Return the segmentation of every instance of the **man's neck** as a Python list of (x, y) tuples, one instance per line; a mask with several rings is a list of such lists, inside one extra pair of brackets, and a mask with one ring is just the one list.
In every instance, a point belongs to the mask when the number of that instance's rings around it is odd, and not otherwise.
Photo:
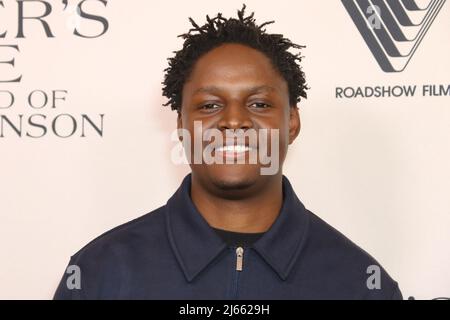
[(283, 200), (282, 187), (282, 175), (275, 176), (259, 190), (250, 196), (238, 200), (221, 197), (205, 188), (193, 178), (191, 184), (191, 196), (193, 203), (211, 227), (237, 232), (241, 232), (254, 233), (267, 231), (276, 219), (281, 209)]

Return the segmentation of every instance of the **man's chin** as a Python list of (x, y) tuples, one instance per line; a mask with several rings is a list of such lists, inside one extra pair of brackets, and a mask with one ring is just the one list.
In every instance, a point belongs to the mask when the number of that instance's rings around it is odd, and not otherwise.
[(224, 197), (227, 197), (235, 199), (247, 196), (255, 191), (261, 183), (261, 168), (259, 164), (251, 165), (247, 164), (243, 165), (239, 164), (230, 165), (224, 164), (214, 164), (210, 165), (192, 166), (192, 170), (199, 180), (201, 180), (205, 188), (210, 188), (210, 192), (215, 192)]
[(251, 181), (257, 179), (246, 179), (242, 177), (240, 178), (232, 179), (228, 177), (219, 177), (212, 180), (213, 184), (219, 189), (220, 189), (224, 191), (243, 190), (247, 189), (254, 185), (255, 181)]
[(260, 176), (259, 168), (252, 167), (254, 168), (248, 168), (245, 170), (234, 170), (230, 168), (230, 170), (222, 170), (219, 172), (210, 172), (210, 177), (211, 181), (217, 189), (224, 191), (232, 192), (233, 190), (238, 191), (243, 191), (251, 188), (257, 183)]

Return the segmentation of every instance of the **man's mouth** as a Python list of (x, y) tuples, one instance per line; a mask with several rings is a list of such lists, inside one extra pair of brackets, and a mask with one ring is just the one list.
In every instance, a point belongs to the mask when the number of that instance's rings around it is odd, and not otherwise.
[(253, 148), (249, 146), (240, 144), (241, 145), (231, 145), (219, 146), (215, 148), (216, 153), (217, 152), (228, 153), (242, 153), (253, 150)]
[(250, 156), (253, 152), (256, 152), (257, 148), (252, 145), (239, 143), (233, 144), (232, 142), (224, 145), (219, 145), (214, 148), (213, 156), (218, 157), (224, 159), (228, 159), (234, 162), (236, 160), (240, 159), (246, 161), (245, 159)]

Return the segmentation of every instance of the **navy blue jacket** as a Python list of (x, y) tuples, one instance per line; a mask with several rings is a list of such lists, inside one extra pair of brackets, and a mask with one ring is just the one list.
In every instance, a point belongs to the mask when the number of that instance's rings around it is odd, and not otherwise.
[[(195, 207), (190, 197), (191, 174), (184, 178), (181, 185), (165, 205), (141, 217), (108, 231), (91, 242), (71, 257), (69, 264), (80, 267), (81, 289), (73, 288), (73, 271), (65, 273), (55, 294), (54, 299), (403, 299), (398, 285), (372, 257), (310, 211), (300, 202), (287, 178), (283, 175), (283, 204), (280, 213), (269, 230), (250, 247), (238, 248), (229, 247), (209, 225)], [(375, 266), (380, 272), (368, 272), (368, 266)], [(68, 289), (67, 282), (72, 282), (72, 289)], [(379, 283), (373, 276), (378, 276)]]

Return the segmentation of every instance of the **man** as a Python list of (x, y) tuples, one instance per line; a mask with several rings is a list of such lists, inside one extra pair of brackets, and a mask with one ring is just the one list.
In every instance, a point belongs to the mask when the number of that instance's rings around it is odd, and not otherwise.
[[(280, 35), (266, 33), (263, 27), (273, 21), (257, 26), (252, 14), (245, 17), (245, 4), (236, 18), (225, 19), (220, 13), (214, 18), (207, 17), (206, 25), (199, 26), (191, 19), (194, 28), (182, 36), (185, 40), (183, 48), (170, 58), (165, 78), (163, 92), (172, 108), (178, 112), (177, 129), (189, 134), (180, 135), (192, 170), (165, 205), (137, 219), (116, 228), (100, 236), (71, 257), (70, 266), (79, 268), (81, 280), (78, 287), (73, 285), (70, 271), (65, 274), (55, 294), (55, 299), (402, 299), (399, 287), (372, 257), (304, 207), (297, 197), (288, 180), (281, 172), (288, 147), (300, 132), (300, 122), (297, 104), (307, 94), (304, 74), (297, 62), (301, 61), (300, 55), (287, 50), (302, 48)], [(272, 164), (261, 160), (250, 162), (250, 152), (268, 151), (277, 165), (271, 172), (263, 171)], [(199, 156), (198, 144), (195, 140), (198, 129), (218, 134), (210, 145), (202, 140), (200, 146), (200, 162), (192, 159)], [(216, 161), (204, 162), (208, 155)], [(253, 136), (241, 133), (259, 133)]]

